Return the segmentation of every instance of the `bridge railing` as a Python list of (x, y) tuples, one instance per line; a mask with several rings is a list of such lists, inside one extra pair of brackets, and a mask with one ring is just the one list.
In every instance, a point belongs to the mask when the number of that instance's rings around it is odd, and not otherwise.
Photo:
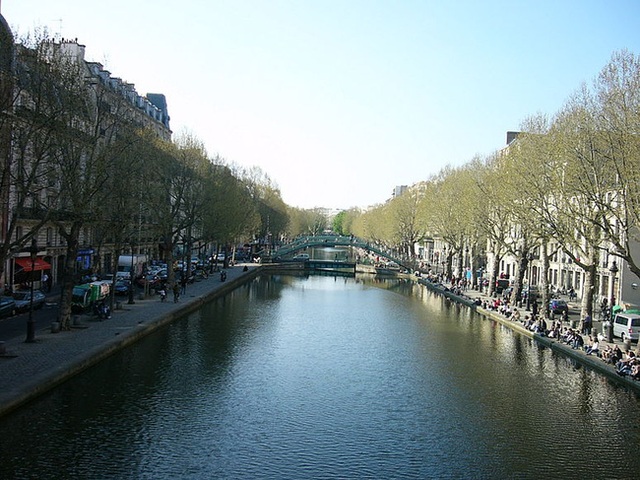
[(401, 259), (377, 245), (373, 245), (356, 237), (347, 236), (325, 235), (318, 235), (314, 236), (309, 236), (299, 237), (292, 242), (281, 246), (273, 255), (274, 260), (281, 259), (287, 256), (305, 248), (328, 246), (346, 246), (363, 249), (369, 251), (396, 263), (400, 266), (410, 270), (416, 270), (415, 260), (409, 259)]

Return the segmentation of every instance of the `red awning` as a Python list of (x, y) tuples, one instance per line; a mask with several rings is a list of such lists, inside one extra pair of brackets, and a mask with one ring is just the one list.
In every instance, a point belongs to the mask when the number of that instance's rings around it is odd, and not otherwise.
[[(15, 259), (15, 263), (21, 267), (22, 267), (22, 271), (26, 272), (30, 272), (32, 269), (32, 262), (31, 258), (27, 257), (21, 257)], [(33, 264), (33, 270), (37, 271), (40, 270), (46, 270), (51, 269), (51, 265), (47, 262), (40, 258), (36, 258)]]

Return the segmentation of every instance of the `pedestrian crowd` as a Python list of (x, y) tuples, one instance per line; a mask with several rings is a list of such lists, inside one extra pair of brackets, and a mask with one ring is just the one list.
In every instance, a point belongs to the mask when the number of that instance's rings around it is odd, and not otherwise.
[(508, 299), (497, 298), (493, 299), (482, 299), (478, 298), (475, 303), (486, 310), (495, 312), (515, 322), (519, 322), (526, 329), (538, 335), (554, 339), (576, 350), (583, 351), (586, 355), (598, 357), (608, 364), (615, 368), (616, 373), (621, 376), (627, 376), (634, 380), (640, 380), (640, 360), (632, 350), (622, 351), (618, 345), (603, 345), (605, 339), (602, 334), (593, 332), (593, 323), (590, 316), (586, 316), (581, 322), (580, 328), (573, 328), (565, 324), (568, 320), (566, 313), (560, 320), (549, 320), (538, 314), (537, 303), (532, 302), (532, 312), (523, 316), (518, 308), (512, 306)]

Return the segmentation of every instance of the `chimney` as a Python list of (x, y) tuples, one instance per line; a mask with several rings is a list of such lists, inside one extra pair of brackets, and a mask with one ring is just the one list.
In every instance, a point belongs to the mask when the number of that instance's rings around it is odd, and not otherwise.
[(506, 144), (509, 145), (512, 141), (516, 139), (520, 132), (508, 131), (507, 134)]

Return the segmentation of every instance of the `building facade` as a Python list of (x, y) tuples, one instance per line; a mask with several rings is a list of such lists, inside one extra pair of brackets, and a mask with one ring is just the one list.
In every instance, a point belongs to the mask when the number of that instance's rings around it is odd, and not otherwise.
[[(6, 176), (1, 188), (2, 202), (2, 238), (15, 243), (26, 237), (34, 237), (37, 250), (34, 262), (32, 253), (25, 247), (14, 246), (5, 256), (4, 271), (0, 280), (6, 289), (20, 288), (25, 282), (36, 281), (36, 287), (41, 286), (44, 273), (54, 284), (61, 280), (66, 265), (67, 245), (55, 222), (43, 220), (42, 207), (38, 210), (34, 201), (30, 204), (19, 200), (20, 195), (19, 188), (13, 187)], [(108, 125), (115, 124), (119, 118), (133, 127), (152, 132), (159, 140), (171, 142), (171, 132), (166, 98), (161, 94), (139, 95), (134, 85), (114, 76), (99, 63), (85, 60), (85, 46), (74, 40), (49, 41), (49, 53), (52, 58), (61, 58), (77, 63), (79, 74), (93, 92), (94, 104), (88, 108), (103, 109), (103, 114), (112, 117), (99, 132), (105, 144), (109, 142)], [(113, 245), (89, 222), (79, 233), (79, 242), (74, 272), (80, 277), (100, 273), (111, 273), (115, 253)], [(15, 45), (4, 19), (0, 17), (0, 66), (3, 78), (17, 78), (19, 84), (21, 72), (28, 71), (29, 66), (24, 64), (32, 53), (26, 47)], [(3, 80), (3, 112), (33, 109), (35, 104), (27, 89), (19, 91), (15, 85), (6, 86)], [(18, 165), (17, 141), (11, 138), (11, 122), (6, 121), (0, 125), (0, 152), (5, 172)], [(136, 242), (129, 247), (129, 251), (120, 253), (143, 253), (157, 258), (159, 246), (156, 240), (145, 235), (141, 216)], [(46, 205), (46, 186), (38, 191), (40, 205)], [(78, 138), (82, 138), (84, 125), (78, 122)], [(13, 218), (10, 232), (9, 218)], [(23, 150), (21, 160), (25, 163)], [(31, 151), (36, 150), (32, 144)]]

